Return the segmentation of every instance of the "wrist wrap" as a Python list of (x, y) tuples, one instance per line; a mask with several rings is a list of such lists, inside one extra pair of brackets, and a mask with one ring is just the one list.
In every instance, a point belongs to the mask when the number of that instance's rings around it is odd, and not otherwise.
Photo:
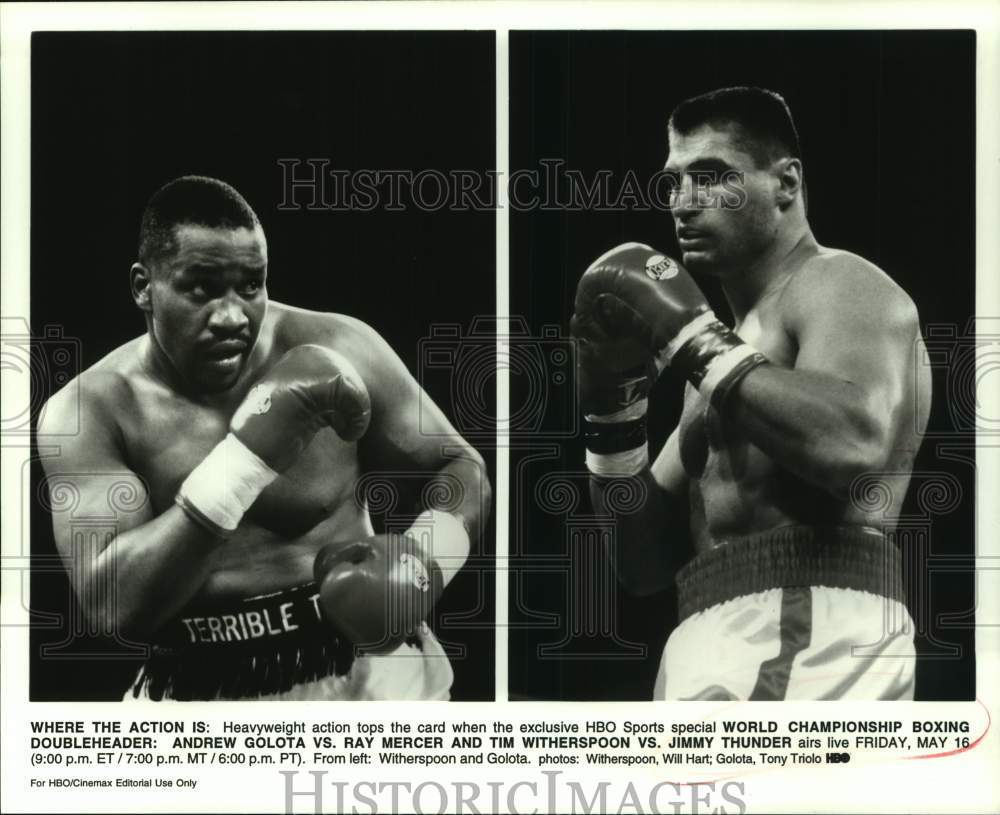
[(706, 312), (690, 323), (678, 338), (683, 337), (683, 344), (671, 349), (670, 364), (690, 381), (717, 410), (721, 410), (730, 392), (753, 369), (768, 362), (766, 356), (744, 342), (710, 312)]
[(601, 415), (589, 414), (584, 416), (584, 434), (587, 451), (586, 456), (586, 465), (593, 474), (606, 477), (636, 474), (648, 464), (647, 433), (646, 417), (650, 381), (644, 370), (642, 376), (625, 380), (617, 387), (620, 394), (619, 404), (624, 405), (619, 411)]
[(183, 481), (174, 502), (196, 523), (219, 537), (227, 537), (234, 532), (243, 516), (263, 489), (277, 477), (277, 473), (230, 432)]
[(451, 513), (433, 509), (423, 511), (403, 535), (414, 540), (425, 554), (427, 564), (413, 563), (412, 567), (419, 583), (420, 573), (424, 571), (426, 566), (430, 568), (429, 587), (438, 584), (432, 578), (436, 575), (442, 589), (448, 584), (465, 563), (471, 547), (470, 535), (464, 523)]

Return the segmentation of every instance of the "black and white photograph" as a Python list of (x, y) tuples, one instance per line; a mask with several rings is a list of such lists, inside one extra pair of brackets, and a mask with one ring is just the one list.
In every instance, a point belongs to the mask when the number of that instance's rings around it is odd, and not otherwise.
[(993, 0), (824, 2), (647, 0), (442, 0), (0, 3), (0, 493), (0, 810), (5, 813), (630, 813), (634, 814), (1000, 812), (997, 676), (1000, 671), (1000, 342), (1000, 96), (1000, 8)]
[(975, 698), (973, 555), (975, 507), (975, 33), (970, 31), (761, 31), (757, 32), (547, 31), (511, 33), (511, 308), (534, 331), (557, 325), (576, 350), (576, 406), (551, 420), (547, 449), (512, 450), (510, 698), (594, 700), (967, 700)]
[[(31, 690), (36, 700), (424, 700), (493, 698), (492, 501), (494, 428), (482, 414), (469, 423), (467, 397), (449, 380), (448, 353), (496, 307), (493, 210), (452, 201), (455, 177), (487, 182), (494, 157), (494, 38), (491, 32), (343, 32), (249, 32), (35, 33), (32, 44), (32, 179), (31, 324), (36, 333), (33, 405), (37, 426), (32, 525), (32, 609), (42, 622), (32, 631)], [(490, 379), (477, 397), (493, 410)], [(478, 343), (493, 356), (493, 332)]]

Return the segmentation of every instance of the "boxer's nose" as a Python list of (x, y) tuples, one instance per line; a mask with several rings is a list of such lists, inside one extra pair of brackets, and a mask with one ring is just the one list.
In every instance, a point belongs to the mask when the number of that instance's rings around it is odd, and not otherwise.
[(243, 308), (242, 300), (234, 293), (230, 293), (216, 301), (209, 318), (209, 327), (213, 330), (222, 333), (238, 333), (248, 326), (249, 320)]

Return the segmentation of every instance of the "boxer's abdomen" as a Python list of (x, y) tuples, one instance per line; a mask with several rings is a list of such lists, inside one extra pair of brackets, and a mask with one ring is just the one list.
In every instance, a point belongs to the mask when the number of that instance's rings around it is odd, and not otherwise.
[(779, 466), (768, 456), (732, 429), (724, 427), (713, 408), (707, 410), (701, 398), (690, 392), (681, 423), (680, 447), (682, 460), (693, 490), (691, 527), (697, 552), (733, 538), (794, 524), (819, 525), (871, 525), (871, 520), (848, 500), (836, 497), (824, 488), (808, 483)]
[(245, 520), (234, 536), (216, 550), (211, 572), (192, 602), (201, 603), (232, 598), (243, 598), (280, 590), (312, 580), (315, 557), (321, 547), (333, 541), (363, 539), (373, 534), (368, 514), (352, 504), (344, 504), (337, 512), (302, 535), (289, 539)]
[(781, 469), (760, 450), (744, 442), (732, 455), (729, 450), (710, 451), (701, 478), (692, 482), (692, 489), (699, 492), (699, 501), (692, 503), (700, 506), (704, 516), (700, 523), (693, 519), (692, 529), (700, 531), (695, 542), (697, 552), (718, 544), (727, 539), (794, 524), (826, 526), (849, 525), (866, 525), (868, 519), (850, 503)]

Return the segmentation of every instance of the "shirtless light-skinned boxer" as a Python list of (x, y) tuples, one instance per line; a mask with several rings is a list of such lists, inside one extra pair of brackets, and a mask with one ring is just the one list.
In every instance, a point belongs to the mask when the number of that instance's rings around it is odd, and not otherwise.
[[(604, 491), (622, 477), (638, 478), (646, 494), (638, 512), (617, 514), (614, 558), (621, 582), (638, 594), (660, 590), (676, 575), (680, 621), (665, 646), (654, 695), (662, 699), (907, 699), (913, 695), (914, 647), (902, 589), (899, 552), (884, 537), (897, 519), (928, 416), (916, 406), (929, 404), (929, 371), (913, 362), (921, 341), (917, 310), (905, 292), (876, 266), (852, 253), (820, 246), (807, 223), (801, 154), (792, 117), (781, 96), (761, 89), (727, 88), (685, 101), (669, 118), (667, 173), (676, 180), (670, 207), (682, 256), (680, 263), (641, 243), (612, 248), (588, 268), (578, 285), (573, 330), (579, 339), (581, 395), (585, 411), (592, 496), (599, 511), (612, 511)], [(668, 365), (688, 381), (680, 423), (650, 466), (646, 444), (647, 395), (656, 375)], [(730, 330), (717, 319), (695, 281), (702, 275), (719, 279), (736, 323)], [(875, 514), (851, 496), (866, 476), (881, 480), (891, 494), (891, 506)], [(689, 536), (695, 556), (678, 571), (677, 559)]]
[[(154, 645), (126, 698), (447, 699), (453, 674), (443, 650), (424, 622), (435, 599), (462, 566), (489, 506), (490, 492), (482, 459), (428, 400), (396, 354), (372, 328), (347, 316), (303, 310), (267, 300), (267, 241), (254, 211), (233, 188), (214, 179), (190, 176), (175, 180), (153, 195), (142, 219), (139, 254), (130, 274), (132, 297), (145, 317), (147, 332), (110, 353), (78, 377), (79, 409), (69, 387), (53, 396), (41, 414), (38, 443), (59, 446), (59, 454), (43, 461), (53, 500), (54, 535), (85, 613), (103, 617), (121, 637)], [(355, 494), (360, 476), (374, 472), (427, 473), (426, 501), (409, 531), (375, 536), (366, 506)], [(73, 519), (107, 514), (109, 488), (125, 484), (135, 495), (116, 515), (117, 533), (94, 546), (73, 537)], [(72, 507), (55, 500), (56, 491), (70, 487), (76, 495)], [(82, 432), (70, 438), (59, 434), (77, 419)]]

